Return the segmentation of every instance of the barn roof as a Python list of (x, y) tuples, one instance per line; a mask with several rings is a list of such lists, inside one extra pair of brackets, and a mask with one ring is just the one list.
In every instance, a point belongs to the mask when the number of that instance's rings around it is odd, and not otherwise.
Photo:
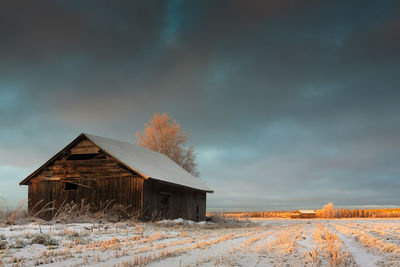
[[(212, 193), (213, 191), (203, 182), (189, 173), (178, 165), (172, 160), (163, 154), (135, 145), (131, 143), (107, 138), (89, 134), (83, 133), (76, 140), (83, 136), (90, 140), (104, 151), (130, 169), (138, 173), (144, 177), (187, 187)], [(36, 171), (19, 184), (25, 184), (38, 171)], [(40, 169), (49, 163), (55, 157), (53, 157), (40, 168)], [(70, 145), (74, 143), (73, 141)]]
[(313, 210), (298, 210), (299, 213), (306, 214), (314, 214), (317, 213)]

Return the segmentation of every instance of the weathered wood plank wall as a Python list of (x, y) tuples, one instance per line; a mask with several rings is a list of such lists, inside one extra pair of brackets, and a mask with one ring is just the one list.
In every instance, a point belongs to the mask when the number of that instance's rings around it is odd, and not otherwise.
[[(159, 211), (162, 217), (171, 219), (174, 218), (182, 218), (197, 221), (201, 221), (205, 219), (206, 209), (206, 193), (204, 192), (167, 184), (152, 179), (144, 180), (144, 195), (143, 208), (144, 206), (143, 214), (148, 217), (151, 217), (154, 211)], [(162, 206), (160, 202), (162, 194), (168, 195), (168, 206)]]
[[(114, 159), (101, 152), (100, 149), (88, 140), (82, 140), (68, 152), (57, 159), (49, 166), (34, 177), (30, 181), (28, 192), (28, 209), (34, 213), (50, 202), (54, 202), (56, 209), (63, 203), (68, 203), (72, 201), (76, 203), (81, 203), (82, 199), (89, 203), (93, 203), (98, 206), (102, 203), (109, 201), (129, 206), (135, 209), (141, 209), (142, 205), (143, 191), (143, 178), (127, 169)], [(65, 190), (65, 183), (68, 182), (79, 184), (76, 190)], [(44, 217), (48, 217), (53, 214), (48, 211)]]

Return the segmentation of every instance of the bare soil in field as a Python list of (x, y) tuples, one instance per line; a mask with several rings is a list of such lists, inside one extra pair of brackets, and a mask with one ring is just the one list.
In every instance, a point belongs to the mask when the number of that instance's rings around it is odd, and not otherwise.
[(34, 224), (0, 227), (0, 266), (148, 266), (298, 266), (400, 266), (400, 219), (342, 219), (322, 220), (263, 219), (237, 222), (210, 223), (206, 222), (197, 223), (179, 219), (171, 221), (163, 221), (156, 223), (138, 223), (130, 222), (110, 224)]

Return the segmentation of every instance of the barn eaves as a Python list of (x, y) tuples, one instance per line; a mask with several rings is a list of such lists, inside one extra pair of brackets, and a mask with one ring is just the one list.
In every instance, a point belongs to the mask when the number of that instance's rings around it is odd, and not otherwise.
[(127, 168), (137, 173), (147, 179), (153, 179), (162, 182), (197, 190), (203, 191), (209, 193), (213, 193), (213, 190), (209, 188), (206, 184), (186, 171), (165, 155), (138, 146), (128, 142), (121, 141), (84, 133), (83, 133), (62, 150), (29, 176), (19, 183), (22, 185), (28, 185), (31, 178), (41, 171), (62, 153), (83, 138), (86, 138), (95, 144), (104, 152), (118, 161)]

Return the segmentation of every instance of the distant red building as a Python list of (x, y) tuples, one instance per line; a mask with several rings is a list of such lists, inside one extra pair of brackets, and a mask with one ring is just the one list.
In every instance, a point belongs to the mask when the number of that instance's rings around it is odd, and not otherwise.
[(291, 214), (291, 218), (316, 218), (316, 212), (313, 210), (299, 210)]

